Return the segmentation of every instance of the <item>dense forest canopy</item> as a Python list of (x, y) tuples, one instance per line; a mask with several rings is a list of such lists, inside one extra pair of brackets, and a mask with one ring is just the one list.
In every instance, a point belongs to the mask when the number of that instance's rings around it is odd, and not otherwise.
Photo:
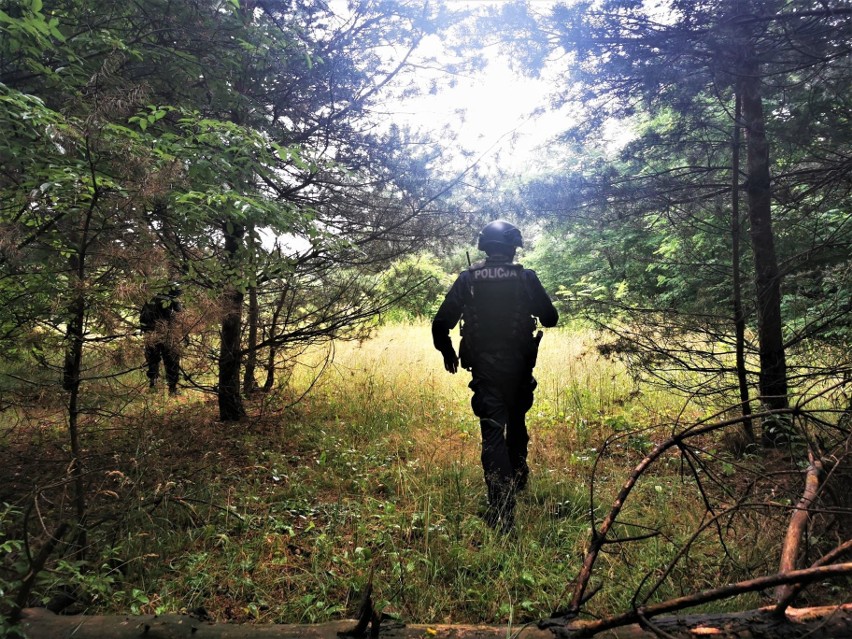
[[(366, 337), (378, 326), (430, 318), (484, 222), (505, 217), (525, 230), (524, 264), (535, 269), (572, 328), (594, 329), (597, 353), (626, 363), (634, 385), (657, 384), (704, 411), (726, 411), (743, 442), (737, 452), (783, 448), (798, 463), (842, 479), (848, 470), (852, 318), (852, 9), (844, 2), (793, 0), (708, 0), (455, 3), (297, 0), (0, 0), (0, 422), (6, 447), (30, 418), (58, 424), (67, 441), (64, 482), (70, 492), (41, 534), (67, 540), (68, 554), (83, 561), (91, 551), (93, 479), (86, 438), (129, 417), (128, 407), (141, 396), (139, 309), (153, 296), (180, 288), (184, 389), (216, 400), (216, 419), (239, 430), (260, 395), (290, 394), (295, 365), (312, 359), (319, 347)], [(394, 118), (397, 106), (444, 90), (487, 66), (486, 54), (505, 56), (519, 73), (553, 82), (537, 113), (571, 113), (523, 171), (512, 172), (453, 146), (452, 122), (419, 129)], [(569, 601), (566, 619), (577, 615), (586, 599), (589, 574), (611, 523), (595, 538)], [(36, 583), (18, 575), (14, 608), (26, 604)], [(30, 564), (6, 569), (36, 575), (46, 563), (28, 554)], [(658, 452), (689, 449), (677, 435)], [(23, 496), (0, 497), (19, 513)], [(329, 360), (315, 366), (318, 379)]]

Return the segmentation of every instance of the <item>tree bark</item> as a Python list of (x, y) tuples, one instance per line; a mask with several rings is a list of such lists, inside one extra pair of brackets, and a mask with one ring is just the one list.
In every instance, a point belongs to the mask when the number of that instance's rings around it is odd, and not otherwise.
[[(754, 52), (747, 52), (737, 88), (742, 100), (742, 113), (747, 145), (747, 192), (751, 242), (754, 259), (760, 366), (759, 384), (763, 402), (771, 409), (783, 409), (788, 406), (786, 361), (783, 340), (781, 309), (780, 275), (774, 243), (774, 235), (772, 227), (769, 147), (766, 135), (758, 65)], [(768, 437), (764, 431), (764, 441)]]
[(740, 174), (742, 99), (737, 93), (736, 98), (732, 148), (731, 226), (732, 258), (732, 291), (736, 349), (736, 367), (742, 415), (746, 418), (742, 424), (750, 444), (754, 444), (755, 438), (751, 418), (751, 409), (745, 355), (745, 331), (746, 325), (742, 302), (742, 286), (740, 265), (741, 253), (741, 240), (740, 195), (739, 190)]
[(289, 292), (289, 286), (286, 286), (281, 292), (271, 319), (268, 336), (270, 343), (266, 366), (266, 378), (263, 387), (263, 392), (268, 392), (272, 390), (275, 380), (275, 376), (277, 349), (275, 339), (278, 329), (278, 325), (280, 316)]
[(68, 423), (70, 446), (72, 459), (68, 469), (73, 480), (75, 512), (78, 526), (74, 542), (75, 556), (79, 559), (83, 559), (87, 545), (87, 532), (85, 520), (87, 510), (82, 448), (80, 442), (80, 386), (82, 371), (83, 344), (85, 337), (85, 325), (86, 303), (83, 292), (85, 262), (82, 256), (75, 256), (74, 262), (79, 264), (77, 285), (79, 289), (70, 309), (71, 315), (66, 331), (66, 350), (63, 371), (63, 387), (68, 393)]
[[(852, 539), (849, 539), (826, 554), (821, 557), (811, 565), (811, 569), (831, 564), (848, 554), (852, 552)], [(776, 616), (784, 615), (791, 603), (806, 586), (807, 584), (798, 583), (792, 586), (783, 599), (780, 600), (776, 606), (775, 611)]]
[[(818, 495), (822, 470), (822, 464), (811, 451), (809, 455), (810, 463), (805, 478), (805, 487), (804, 492), (794, 511), (784, 539), (779, 566), (779, 572), (786, 572), (796, 569), (800, 552), (801, 541), (811, 517), (811, 509)], [(777, 601), (784, 601), (793, 591), (794, 585), (786, 584), (777, 588), (775, 593)]]
[[(338, 639), (354, 627), (355, 621), (342, 621), (313, 625), (250, 625), (220, 624), (202, 621), (186, 615), (100, 616), (58, 616), (44, 609), (30, 609), (23, 610), (22, 627), (29, 639), (127, 639), (144, 637), (148, 639), (281, 639)], [(852, 636), (852, 603), (835, 606), (790, 610), (784, 618), (775, 617), (772, 608), (737, 613), (659, 618), (654, 620), (652, 628), (643, 629), (638, 623), (596, 635), (619, 639), (656, 639), (661, 636), (682, 637), (712, 636), (716, 639), (786, 638), (833, 639)], [(383, 623), (377, 636), (387, 639), (421, 639), (425, 637), (453, 639), (503, 639), (521, 628), (502, 625), (406, 625)], [(523, 628), (523, 639), (553, 639), (553, 632), (532, 626)], [(583, 633), (588, 622), (577, 621), (559, 631), (572, 633), (564, 636), (595, 636)]]
[(69, 266), (72, 273), (73, 299), (69, 309), (69, 318), (66, 330), (66, 348), (63, 367), (63, 389), (68, 392), (68, 412), (69, 436), (72, 459), (69, 469), (74, 485), (74, 499), (78, 529), (73, 543), (75, 547), (75, 557), (81, 560), (85, 559), (85, 550), (88, 544), (85, 518), (87, 509), (82, 450), (80, 442), (80, 388), (81, 384), (86, 315), (88, 306), (86, 298), (87, 259), (92, 221), (99, 197), (97, 181), (93, 179), (93, 196), (80, 222), (78, 241), (70, 260)]
[(220, 419), (226, 422), (238, 421), (246, 415), (242, 400), (240, 383), (242, 310), (244, 295), (233, 273), (238, 272), (238, 254), (245, 230), (243, 226), (228, 223), (224, 225), (226, 262), (231, 278), (223, 295), (223, 314), (220, 337), (221, 341), (218, 368), (218, 399)]
[(258, 385), (255, 378), (255, 373), (257, 362), (257, 354), (259, 310), (257, 287), (252, 285), (249, 290), (248, 340), (246, 350), (246, 359), (243, 382), (243, 391), (246, 396), (250, 395), (258, 390)]
[[(585, 623), (582, 630), (573, 629), (570, 624), (557, 626), (555, 630), (562, 639), (594, 636), (601, 632), (624, 627), (638, 622), (644, 627), (657, 628), (664, 615), (675, 614), (679, 611), (712, 602), (730, 598), (748, 592), (756, 592), (786, 584), (804, 584), (836, 577), (846, 578), (852, 574), (852, 563), (839, 563), (759, 577), (643, 606), (616, 615)], [(749, 616), (745, 627), (752, 625), (758, 626), (757, 622), (765, 615), (779, 622), (785, 622), (793, 611), (786, 609), (782, 615), (776, 606), (758, 610), (759, 618), (753, 619)], [(783, 637), (789, 635), (784, 628), (774, 629), (770, 620), (765, 619), (770, 628), (764, 628), (761, 621), (757, 635), (732, 634), (732, 636)], [(739, 613), (734, 616), (738, 628), (740, 617), (752, 613)], [(706, 616), (698, 615), (701, 624), (706, 624)], [(852, 637), (852, 634), (833, 635), (828, 637)], [(852, 604), (843, 604), (850, 607), (845, 614), (852, 614)], [(845, 623), (852, 624), (852, 618), (847, 618)]]

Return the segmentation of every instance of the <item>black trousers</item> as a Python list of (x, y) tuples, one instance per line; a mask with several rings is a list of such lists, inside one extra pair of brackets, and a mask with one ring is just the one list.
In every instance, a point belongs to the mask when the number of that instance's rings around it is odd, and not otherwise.
[(145, 357), (147, 368), (147, 375), (152, 385), (160, 377), (160, 362), (162, 361), (164, 366), (166, 378), (168, 386), (172, 389), (176, 387), (179, 379), (180, 365), (180, 355), (178, 350), (167, 343), (158, 341), (145, 344)]
[(480, 418), (482, 441), (481, 461), (488, 493), (489, 507), (503, 513), (511, 514), (514, 508), (516, 490), (526, 484), (529, 471), (527, 459), (529, 437), (524, 417), (532, 405), (534, 389), (537, 385), (527, 359), (521, 353), (478, 353), (472, 371), (473, 376), (469, 386), (473, 392), (471, 403), (475, 415)]

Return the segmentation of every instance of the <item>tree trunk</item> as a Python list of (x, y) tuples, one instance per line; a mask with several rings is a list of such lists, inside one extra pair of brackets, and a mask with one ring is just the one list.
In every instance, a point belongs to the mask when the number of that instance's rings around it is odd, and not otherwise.
[(281, 292), (272, 317), (269, 329), (269, 336), (270, 346), (266, 366), (266, 378), (263, 387), (264, 392), (268, 392), (273, 388), (275, 377), (275, 370), (277, 351), (275, 340), (281, 313), (288, 296), (289, 286), (285, 286)]
[(68, 393), (68, 418), (70, 447), (72, 459), (68, 468), (72, 478), (74, 489), (75, 514), (78, 527), (74, 541), (75, 555), (78, 559), (83, 559), (87, 541), (85, 518), (87, 508), (86, 503), (85, 485), (79, 429), (79, 402), (85, 315), (86, 304), (80, 291), (72, 306), (72, 316), (68, 324), (66, 332), (67, 345), (63, 373), (63, 387)]
[[(42, 609), (23, 610), (22, 628), (30, 639), (56, 639), (60, 638), (89, 639), (127, 639), (144, 637), (148, 639), (239, 639), (243, 638), (332, 639), (349, 636), (345, 633), (354, 627), (355, 621), (342, 621), (313, 625), (241, 625), (205, 622), (186, 615), (102, 616), (59, 616)], [(852, 603), (838, 606), (791, 610), (783, 617), (775, 616), (770, 608), (738, 613), (658, 618), (653, 620), (653, 628), (644, 629), (637, 624), (611, 630), (599, 635), (617, 639), (657, 639), (662, 636), (694, 639), (699, 636), (711, 636), (715, 639), (786, 638), (833, 639), (852, 636)], [(503, 639), (522, 628), (503, 625), (405, 625), (397, 623), (383, 623), (375, 636), (385, 639), (421, 639), (425, 637), (453, 639)], [(582, 633), (587, 622), (577, 621), (568, 626), (560, 626), (557, 633), (565, 637), (595, 636)], [(523, 628), (522, 639), (553, 639), (553, 632), (532, 626)]]
[(257, 287), (252, 285), (249, 289), (248, 342), (246, 352), (247, 352), (246, 359), (243, 383), (243, 391), (245, 395), (250, 395), (258, 390), (258, 385), (255, 378), (255, 374), (257, 359), (257, 354), (259, 310)]
[(739, 199), (741, 128), (742, 105), (740, 95), (736, 94), (735, 115), (732, 146), (732, 190), (731, 213), (732, 269), (732, 289), (736, 350), (736, 367), (742, 416), (746, 417), (743, 425), (749, 444), (753, 444), (755, 440), (752, 420), (747, 417), (751, 414), (750, 397), (745, 356), (745, 317), (742, 304), (742, 288), (740, 264), (741, 225)]
[(85, 296), (87, 250), (93, 211), (98, 199), (97, 192), (80, 223), (79, 238), (75, 252), (70, 259), (69, 264), (72, 275), (73, 300), (69, 308), (69, 318), (66, 329), (66, 343), (63, 370), (63, 389), (68, 391), (68, 417), (70, 446), (72, 459), (69, 468), (74, 487), (74, 500), (77, 529), (73, 544), (75, 548), (75, 557), (83, 561), (87, 544), (87, 533), (85, 520), (87, 507), (83, 464), (79, 428), (79, 401), (87, 304)]
[(224, 224), (226, 262), (231, 278), (223, 295), (223, 314), (220, 337), (221, 341), (218, 368), (218, 397), (220, 420), (227, 422), (239, 421), (246, 415), (240, 391), (241, 347), (242, 308), (244, 295), (237, 282), (233, 281), (236, 277), (233, 273), (238, 273), (238, 254), (245, 228), (241, 225)]
[[(783, 341), (781, 309), (780, 274), (775, 251), (771, 212), (771, 193), (768, 142), (766, 136), (758, 65), (753, 52), (747, 52), (742, 74), (738, 82), (738, 92), (741, 96), (743, 121), (747, 137), (747, 180), (748, 214), (752, 247), (754, 257), (760, 365), (760, 391), (764, 404), (771, 409), (785, 409), (788, 405), (785, 351)], [(762, 434), (767, 440), (767, 431)]]

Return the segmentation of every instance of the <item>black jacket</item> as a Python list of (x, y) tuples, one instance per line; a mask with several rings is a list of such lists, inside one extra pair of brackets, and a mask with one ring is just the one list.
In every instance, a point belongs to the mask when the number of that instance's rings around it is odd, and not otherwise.
[[(432, 322), (433, 341), (435, 348), (444, 353), (454, 349), (449, 334), (462, 317), (465, 308), (470, 306), (472, 301), (472, 270), (468, 269), (460, 274), (447, 294)], [(521, 275), (523, 288), (527, 297), (526, 302), (530, 315), (537, 318), (543, 327), (554, 327), (558, 320), (558, 313), (534, 271), (522, 267)], [(483, 263), (478, 264), (471, 268), (507, 265), (505, 260), (489, 258)]]
[(143, 306), (140, 313), (140, 327), (143, 332), (150, 332), (156, 330), (158, 322), (170, 322), (182, 309), (180, 302), (176, 299), (176, 295), (167, 293), (162, 293), (157, 295)]

